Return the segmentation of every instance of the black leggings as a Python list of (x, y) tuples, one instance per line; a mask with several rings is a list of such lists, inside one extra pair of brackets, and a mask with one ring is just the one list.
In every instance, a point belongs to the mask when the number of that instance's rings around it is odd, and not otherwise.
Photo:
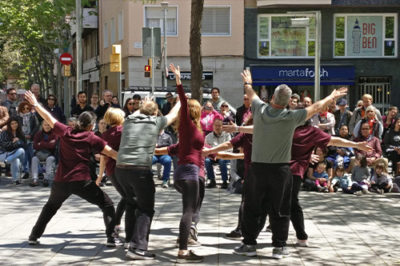
[(118, 181), (116, 179), (115, 173), (113, 173), (111, 177), (110, 175), (110, 179), (113, 185), (117, 191), (121, 196), (121, 199), (118, 204), (116, 210), (115, 219), (115, 223), (116, 225), (120, 225), (121, 223), (121, 219), (126, 209), (126, 197), (125, 193), (122, 188)]
[(45, 204), (37, 221), (31, 232), (30, 238), (36, 239), (41, 237), (45, 229), (47, 224), (56, 213), (66, 199), (68, 199), (71, 194), (74, 194), (84, 199), (93, 204), (97, 205), (103, 211), (103, 217), (106, 228), (106, 233), (107, 237), (111, 237), (115, 224), (115, 212), (113, 203), (109, 196), (96, 185), (94, 181), (89, 180), (87, 181), (59, 182), (53, 182), (49, 198), (46, 204)]
[(176, 190), (182, 194), (183, 212), (180, 222), (179, 229), (179, 250), (187, 250), (188, 239), (192, 221), (193, 216), (197, 209), (199, 200), (199, 179), (195, 180), (176, 180), (174, 184)]
[(192, 224), (196, 226), (199, 222), (200, 218), (200, 211), (204, 197), (205, 193), (205, 179), (201, 177), (199, 177), (199, 194), (198, 203), (196, 207), (195, 213), (193, 215), (192, 220)]

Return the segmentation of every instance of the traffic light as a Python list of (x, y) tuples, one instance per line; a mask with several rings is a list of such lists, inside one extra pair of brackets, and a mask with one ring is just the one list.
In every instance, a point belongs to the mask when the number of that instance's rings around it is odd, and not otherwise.
[(71, 65), (64, 65), (64, 76), (67, 77), (71, 76)]
[(149, 64), (145, 65), (144, 69), (145, 73), (144, 71), (144, 77), (151, 78), (152, 76), (152, 59), (150, 58), (148, 59), (148, 63)]
[(121, 72), (121, 45), (117, 44), (116, 45), (112, 45), (112, 53), (110, 56), (110, 72)]

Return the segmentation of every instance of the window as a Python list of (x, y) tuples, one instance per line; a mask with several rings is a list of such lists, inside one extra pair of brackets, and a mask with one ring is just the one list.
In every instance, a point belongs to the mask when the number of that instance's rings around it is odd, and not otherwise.
[(396, 57), (397, 43), (397, 14), (377, 14), (335, 14), (334, 19), (335, 30), (334, 31), (334, 57)]
[(225, 35), (231, 35), (231, 7), (204, 7), (203, 13), (202, 24), (202, 35), (218, 35), (216, 36)]
[(104, 23), (103, 32), (103, 47), (106, 48), (108, 47), (108, 24), (106, 23)]
[(315, 55), (315, 16), (310, 15), (306, 16), (291, 16), (284, 14), (280, 15), (260, 15), (258, 18), (258, 39), (257, 46), (259, 58), (271, 58), (294, 57), (310, 57)]
[[(151, 6), (153, 7), (145, 7), (145, 27), (160, 27), (161, 29), (161, 35), (163, 35), (164, 12), (162, 8), (160, 7), (155, 7)], [(177, 34), (177, 7), (174, 7), (168, 6), (167, 12), (166, 25), (166, 35), (171, 36), (176, 36)]]
[(118, 40), (123, 40), (124, 36), (124, 27), (123, 22), (124, 24), (123, 16), (123, 12), (121, 11), (118, 16)]
[(111, 20), (111, 44), (114, 44), (116, 41), (116, 33), (115, 20), (113, 17)]

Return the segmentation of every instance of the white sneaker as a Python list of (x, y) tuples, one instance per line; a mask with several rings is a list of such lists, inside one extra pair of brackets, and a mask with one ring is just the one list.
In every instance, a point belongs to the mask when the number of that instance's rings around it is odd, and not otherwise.
[(286, 257), (290, 255), (290, 254), (287, 248), (285, 247), (274, 247), (272, 253), (272, 257), (275, 259), (283, 259), (281, 258)]
[(308, 242), (307, 240), (303, 240), (297, 239), (296, 245), (300, 247), (308, 247)]
[(163, 182), (162, 184), (162, 188), (168, 188), (169, 186), (168, 187), (168, 182)]

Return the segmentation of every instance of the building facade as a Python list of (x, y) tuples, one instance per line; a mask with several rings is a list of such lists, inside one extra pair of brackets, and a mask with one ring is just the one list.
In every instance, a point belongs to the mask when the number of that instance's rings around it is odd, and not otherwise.
[[(144, 67), (148, 61), (148, 57), (143, 56), (142, 27), (161, 27), (161, 48), (163, 43), (163, 30), (164, 16), (160, 1), (151, 1), (151, 4), (145, 4), (141, 1), (129, 1), (117, 0), (113, 1), (101, 0), (99, 4), (99, 38), (101, 74), (101, 88), (117, 92), (119, 73), (110, 72), (110, 56), (113, 44), (121, 44), (122, 67), (121, 84), (123, 89), (149, 88), (150, 79), (144, 77)], [(242, 95), (242, 83), (240, 73), (243, 68), (244, 37), (244, 2), (235, 0), (205, 0), (204, 7), (202, 29), (202, 47), (203, 79), (202, 86), (206, 88), (218, 87), (221, 91), (221, 96), (235, 105), (241, 104)], [(185, 86), (190, 87), (190, 62), (189, 45), (191, 0), (169, 0), (168, 5), (167, 17), (165, 21), (167, 41), (167, 63), (171, 62), (181, 67)], [(162, 87), (163, 71), (161, 60), (157, 59), (153, 62), (155, 83), (156, 87)], [(175, 82), (173, 75), (168, 75), (167, 86), (174, 86)]]
[(251, 68), (255, 86), (264, 98), (270, 96), (275, 86), (279, 84), (285, 83), (291, 86), (293, 91), (304, 97), (308, 95), (313, 96), (314, 80), (314, 62), (316, 33), (315, 16), (312, 11), (320, 11), (322, 31), (321, 40), (321, 67), (320, 71), (321, 81), (321, 97), (328, 95), (333, 89), (343, 86), (349, 87), (348, 99), (352, 108), (363, 93), (373, 94), (375, 105), (384, 112), (391, 105), (400, 106), (400, 77), (399, 44), (399, 23), (400, 1), (392, 1), (322, 0), (279, 1), (269, 0), (245, 0), (245, 65)]

